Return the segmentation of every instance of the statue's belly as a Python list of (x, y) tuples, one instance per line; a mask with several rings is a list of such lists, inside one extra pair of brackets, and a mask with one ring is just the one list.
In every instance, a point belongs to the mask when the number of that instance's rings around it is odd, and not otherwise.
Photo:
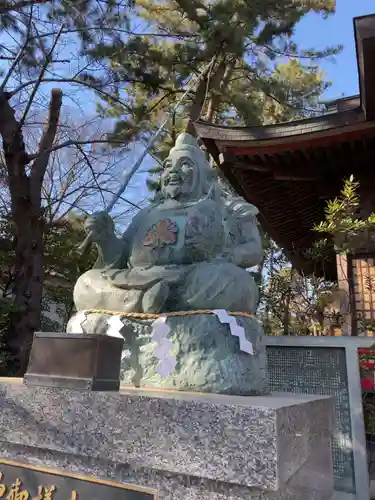
[(214, 231), (207, 223), (209, 218), (198, 214), (194, 211), (190, 212), (186, 211), (178, 214), (167, 214), (159, 213), (158, 216), (141, 224), (134, 238), (130, 258), (130, 264), (134, 267), (153, 265), (184, 265), (205, 260), (209, 260), (216, 251), (216, 247), (220, 246), (221, 242), (219, 233)]

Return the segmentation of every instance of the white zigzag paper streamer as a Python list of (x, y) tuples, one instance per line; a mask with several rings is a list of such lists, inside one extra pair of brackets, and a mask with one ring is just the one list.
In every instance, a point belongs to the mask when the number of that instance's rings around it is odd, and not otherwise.
[[(120, 338), (124, 338), (122, 334), (121, 335), (121, 330), (124, 326), (120, 315), (116, 315), (118, 316), (111, 316), (107, 321), (107, 323), (109, 327), (106, 333), (109, 336)], [(121, 360), (122, 360), (126, 357), (126, 353), (122, 351)]]
[(120, 316), (112, 316), (107, 320), (107, 324), (109, 327), (106, 333), (109, 336), (120, 338), (123, 338), (123, 335), (119, 331), (123, 328), (123, 324)]
[(237, 324), (236, 318), (230, 315), (224, 310), (213, 310), (213, 312), (217, 317), (222, 324), (229, 324), (231, 335), (239, 338), (240, 350), (249, 354), (254, 355), (253, 345), (246, 337), (244, 328)]
[(159, 361), (159, 365), (156, 369), (161, 377), (165, 377), (171, 374), (176, 366), (176, 362), (175, 358), (171, 355), (170, 351), (173, 346), (173, 344), (171, 340), (167, 338), (170, 331), (170, 327), (166, 323), (167, 317), (166, 315), (162, 315), (152, 323), (152, 338), (156, 343), (157, 345), (154, 352)]
[(71, 320), (70, 330), (75, 333), (80, 334), (86, 333), (84, 330), (83, 324), (87, 319), (86, 312), (84, 311), (79, 311)]

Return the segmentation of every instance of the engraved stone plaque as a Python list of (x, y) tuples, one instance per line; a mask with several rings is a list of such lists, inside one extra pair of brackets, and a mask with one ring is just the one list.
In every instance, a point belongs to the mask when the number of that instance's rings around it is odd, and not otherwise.
[(32, 466), (0, 459), (0, 497), (5, 499), (14, 500), (97, 500), (157, 500), (157, 492), (153, 490), (133, 485), (119, 483), (73, 474), (66, 472)]
[(351, 424), (345, 348), (333, 347), (315, 347), (267, 346), (267, 354), (270, 390), (274, 392), (283, 392), (331, 396), (335, 397), (335, 425), (332, 448), (335, 489), (355, 494), (354, 465), (353, 460)]

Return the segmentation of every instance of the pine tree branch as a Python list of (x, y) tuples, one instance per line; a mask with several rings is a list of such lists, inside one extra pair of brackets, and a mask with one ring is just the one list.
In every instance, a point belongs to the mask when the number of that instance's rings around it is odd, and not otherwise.
[[(208, 18), (205, 5), (199, 1), (185, 0), (175, 0), (182, 12), (187, 14), (188, 18), (196, 23), (201, 29), (205, 29), (205, 23), (207, 22)], [(199, 10), (203, 11), (205, 15), (201, 16), (198, 12)]]
[[(82, 28), (74, 27), (67, 29), (62, 30), (62, 35), (69, 34), (86, 33), (94, 31), (99, 31), (104, 33), (109, 32), (113, 32), (113, 28), (108, 26), (99, 25), (95, 26), (86, 26)], [(54, 30), (48, 32), (44, 32), (29, 38), (29, 41), (33, 41), (37, 39), (49, 38), (57, 35), (58, 31)], [(157, 35), (138, 33), (138, 34), (127, 29), (116, 27), (116, 33), (122, 33), (131, 36), (157, 36)], [(161, 35), (166, 37), (169, 35), (165, 35)]]
[(3, 15), (8, 13), (11, 11), (18, 11), (26, 7), (31, 7), (35, 5), (38, 5), (47, 3), (51, 0), (17, 0), (19, 1), (11, 2), (4, 2), (4, 4), (0, 6), (0, 15)]

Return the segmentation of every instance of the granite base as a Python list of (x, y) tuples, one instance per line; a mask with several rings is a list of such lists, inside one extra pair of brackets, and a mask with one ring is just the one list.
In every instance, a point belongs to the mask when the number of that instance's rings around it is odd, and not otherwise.
[(330, 398), (282, 395), (248, 397), (124, 389), (119, 393), (93, 393), (47, 388), (26, 388), (20, 382), (0, 382), (0, 425), (1, 447), (0, 458), (130, 483), (157, 489), (159, 493), (159, 500), (291, 500), (330, 500), (333, 495), (333, 482), (330, 440), (333, 410), (333, 402)]

